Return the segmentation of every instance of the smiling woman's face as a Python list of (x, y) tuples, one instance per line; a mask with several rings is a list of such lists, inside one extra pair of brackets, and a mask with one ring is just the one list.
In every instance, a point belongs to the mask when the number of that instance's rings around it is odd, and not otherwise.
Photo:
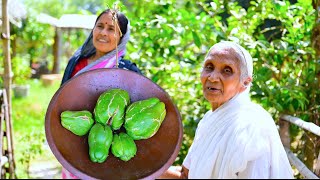
[(240, 63), (235, 54), (235, 50), (228, 48), (212, 48), (209, 53), (205, 60), (201, 74), (200, 80), (202, 84), (204, 97), (209, 101), (212, 107), (212, 110), (214, 110), (229, 100), (237, 94), (244, 91), (245, 88), (240, 81)]
[(115, 49), (117, 44), (119, 43), (120, 37), (120, 29), (118, 29), (115, 25), (112, 20), (112, 16), (111, 12), (102, 15), (98, 20), (93, 30), (93, 44), (96, 48), (97, 56), (101, 56)]

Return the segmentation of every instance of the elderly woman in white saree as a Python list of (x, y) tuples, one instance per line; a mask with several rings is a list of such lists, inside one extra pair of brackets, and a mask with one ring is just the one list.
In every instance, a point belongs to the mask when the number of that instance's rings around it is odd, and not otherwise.
[(263, 178), (293, 178), (293, 172), (280, 139), (279, 134), (273, 119), (267, 111), (255, 103), (251, 102), (249, 94), (253, 71), (253, 65), (251, 56), (246, 50), (236, 43), (225, 41), (216, 44), (210, 49), (205, 59), (201, 75), (201, 81), (203, 88), (204, 97), (210, 102), (212, 109), (208, 111), (198, 125), (194, 140), (184, 161), (181, 172), (175, 171), (171, 168), (159, 178), (187, 178), (196, 179), (200, 178), (204, 179), (219, 178), (250, 178), (254, 179)]

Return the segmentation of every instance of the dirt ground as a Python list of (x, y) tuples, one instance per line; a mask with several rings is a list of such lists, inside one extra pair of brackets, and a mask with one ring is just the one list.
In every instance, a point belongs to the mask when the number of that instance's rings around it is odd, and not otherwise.
[(46, 152), (43, 154), (44, 158), (42, 159), (38, 159), (32, 162), (29, 168), (29, 172), (30, 178), (35, 179), (61, 179), (61, 165), (58, 161), (54, 156), (49, 147), (48, 144), (45, 143), (45, 148)]

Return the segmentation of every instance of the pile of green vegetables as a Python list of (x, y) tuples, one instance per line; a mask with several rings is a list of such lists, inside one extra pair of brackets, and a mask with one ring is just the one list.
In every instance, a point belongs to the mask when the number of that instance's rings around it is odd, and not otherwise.
[[(130, 104), (130, 97), (128, 92), (122, 89), (110, 89), (101, 94), (98, 99), (93, 114), (89, 110), (75, 111), (63, 111), (61, 114), (61, 122), (62, 126), (78, 136), (84, 136), (89, 132), (88, 140), (90, 161), (102, 163), (108, 158), (110, 146), (113, 155), (124, 161), (128, 161), (136, 155), (137, 149), (135, 142), (135, 140), (148, 139), (157, 133), (166, 115), (165, 104), (155, 97), (150, 98), (143, 100), (134, 102)], [(118, 131), (122, 127), (124, 127), (125, 131)]]

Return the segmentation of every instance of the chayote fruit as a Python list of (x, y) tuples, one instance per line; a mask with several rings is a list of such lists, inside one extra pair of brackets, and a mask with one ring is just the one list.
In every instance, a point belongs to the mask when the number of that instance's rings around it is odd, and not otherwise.
[(130, 98), (128, 92), (124, 90), (120, 89), (111, 89), (101, 94), (97, 101), (94, 111), (95, 118), (97, 122), (102, 124), (105, 125), (110, 125), (114, 131), (120, 129), (124, 121), (124, 118), (125, 110), (127, 106), (130, 102)]
[(109, 153), (109, 149), (111, 145), (113, 138), (113, 134), (111, 129), (110, 126), (107, 125), (105, 126), (98, 123), (96, 123), (91, 129), (89, 133), (88, 139), (89, 149), (89, 154), (91, 161), (99, 163), (103, 163), (106, 159), (107, 158)]
[(158, 130), (164, 119), (166, 115), (165, 103), (161, 102), (158, 98), (153, 97), (145, 100), (139, 101), (137, 101), (129, 105), (126, 111), (125, 119), (125, 123), (124, 126), (128, 135), (132, 137), (134, 140), (147, 139), (153, 136)]
[(62, 126), (75, 134), (79, 136), (82, 136), (88, 133), (90, 129), (93, 125), (94, 124), (94, 120), (92, 116), (91, 112), (87, 111), (88, 110), (84, 110), (82, 111), (66, 111), (62, 112), (60, 116), (61, 118), (61, 122)]
[(112, 151), (113, 155), (119, 158), (124, 161), (127, 161), (134, 157), (136, 155), (137, 149), (136, 145), (133, 139), (125, 133), (121, 132), (119, 135), (115, 134), (113, 140), (111, 148), (111, 153)]

